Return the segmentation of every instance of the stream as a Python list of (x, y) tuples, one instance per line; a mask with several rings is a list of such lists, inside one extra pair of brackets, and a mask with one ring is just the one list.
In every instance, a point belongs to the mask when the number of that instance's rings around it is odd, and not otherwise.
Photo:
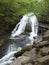
[(30, 43), (30, 40), (29, 40), (27, 35), (22, 35), (18, 37), (13, 39), (12, 37), (12, 39), (8, 38), (0, 48), (0, 52), (1, 50), (0, 54), (0, 58), (5, 55), (9, 53), (10, 52), (14, 51), (18, 51), (29, 43)]
[[(8, 65), (8, 64), (12, 63), (13, 59), (15, 59), (14, 55), (16, 52), (20, 51), (24, 46), (27, 46), (27, 45), (33, 45), (33, 42), (36, 41), (39, 39), (42, 38), (42, 34), (43, 34), (43, 32), (47, 29), (44, 29), (45, 28), (39, 27), (39, 30), (38, 30), (38, 21), (36, 17), (33, 13), (29, 13), (29, 14), (27, 14), (22, 17), (22, 19), (20, 20), (20, 23), (17, 24), (13, 31), (12, 31), (11, 36), (8, 37), (8, 39), (4, 42), (4, 44), (0, 47), (0, 65)], [(29, 33), (29, 35), (27, 35), (25, 34), (25, 35), (22, 34), (25, 31), (26, 24), (28, 24), (29, 23), (31, 25), (31, 29), (33, 30)], [(40, 31), (39, 31), (40, 30)], [(39, 32), (38, 31), (39, 31)]]

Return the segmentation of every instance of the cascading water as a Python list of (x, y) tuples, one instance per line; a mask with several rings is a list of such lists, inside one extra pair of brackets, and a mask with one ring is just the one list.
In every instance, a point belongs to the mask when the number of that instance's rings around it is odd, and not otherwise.
[[(20, 21), (16, 26), (12, 32), (11, 36), (14, 37), (19, 35), (24, 32), (26, 25), (28, 21), (28, 18), (25, 14), (22, 19)], [(18, 29), (18, 30), (15, 29), (19, 28)]]
[[(36, 17), (33, 13), (29, 13), (25, 15), (24, 15), (20, 21), (16, 26), (12, 32), (11, 37), (9, 38), (14, 38), (17, 42), (17, 40), (13, 37), (18, 36), (23, 33), (24, 33), (26, 25), (29, 23), (30, 23), (32, 31), (31, 31), (29, 36), (27, 37), (29, 38), (24, 41), (28, 41), (28, 39), (32, 42), (29, 42), (29, 44), (32, 43), (33, 45), (34, 37), (37, 37), (38, 27), (38, 21)], [(16, 44), (15, 45), (12, 41), (13, 44), (10, 44), (10, 46), (8, 46), (8, 50), (5, 56), (0, 59), (0, 65), (5, 65), (9, 64), (13, 62), (13, 59), (15, 59), (14, 55), (16, 52), (17, 51), (17, 52), (21, 50), (27, 43), (23, 41), (22, 43), (18, 43), (18, 45), (15, 41)], [(17, 46), (17, 50), (16, 50), (15, 46)], [(26, 37), (25, 36), (25, 38), (26, 38)], [(13, 47), (15, 48), (12, 48)]]
[(13, 59), (15, 59), (14, 54), (15, 52), (16, 54), (16, 51), (12, 51), (14, 52), (11, 52), (6, 55), (0, 59), (0, 65), (6, 65), (12, 62)]
[(21, 50), (19, 47), (17, 51), (12, 51), (7, 54), (0, 59), (0, 65), (8, 65), (14, 61), (16, 59), (14, 55), (15, 53)]
[(37, 37), (38, 27), (38, 21), (35, 15), (33, 16), (31, 16), (29, 21), (31, 25), (32, 32), (30, 34), (29, 38), (32, 42), (34, 39), (34, 37)]
[[(12, 32), (11, 36), (13, 37), (18, 36), (25, 31), (25, 28), (28, 23), (30, 23), (32, 31), (30, 34), (29, 38), (31, 41), (32, 43), (34, 39), (32, 38), (37, 36), (38, 28), (38, 21), (36, 16), (32, 13), (27, 13), (29, 14), (24, 15), (20, 21), (16, 26)], [(18, 29), (17, 30), (17, 28), (18, 28)]]

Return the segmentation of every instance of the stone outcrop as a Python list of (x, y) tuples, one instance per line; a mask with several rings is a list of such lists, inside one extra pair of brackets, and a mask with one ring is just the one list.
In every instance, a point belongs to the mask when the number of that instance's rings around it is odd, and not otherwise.
[[(17, 57), (15, 61), (9, 65), (49, 65), (49, 30), (45, 32), (43, 36), (43, 39), (37, 43), (33, 44), (34, 45), (24, 47), (21, 51), (20, 53), (16, 54), (17, 55), (20, 57)], [(20, 55), (21, 53), (21, 57)], [(47, 38), (48, 38), (48, 39), (47, 40)]]
[(45, 32), (43, 36), (43, 38), (45, 38), (49, 37), (49, 30)]
[(37, 42), (36, 47), (43, 47), (47, 45), (49, 45), (49, 42), (47, 41), (42, 41), (38, 43)]
[(22, 54), (24, 56), (30, 57), (31, 59), (35, 61), (36, 59), (36, 48), (33, 48), (29, 53), (28, 51)]
[(19, 57), (11, 64), (9, 65), (28, 65), (26, 64), (30, 65), (28, 64), (33, 65), (34, 63), (34, 61), (29, 57), (25, 56), (21, 56)]
[(41, 56), (44, 56), (49, 55), (49, 47), (43, 47), (40, 51)]
[(39, 65), (49, 65), (49, 55), (39, 58), (38, 57), (38, 61), (37, 59)]
[(43, 36), (43, 40), (49, 40), (49, 30), (45, 32)]

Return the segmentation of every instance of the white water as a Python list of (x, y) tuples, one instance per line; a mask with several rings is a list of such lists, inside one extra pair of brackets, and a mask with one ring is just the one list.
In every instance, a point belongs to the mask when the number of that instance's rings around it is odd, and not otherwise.
[[(12, 32), (11, 36), (14, 37), (20, 35), (22, 33), (24, 33), (26, 25), (29, 23), (30, 23), (32, 31), (30, 34), (29, 38), (31, 41), (32, 43), (34, 39), (33, 38), (33, 37), (37, 37), (38, 27), (38, 21), (36, 16), (32, 13), (27, 13), (29, 14), (24, 15), (20, 21), (16, 26)], [(19, 25), (19, 26), (18, 27), (18, 25)], [(17, 28), (18, 28), (18, 29), (17, 30)]]
[[(26, 25), (28, 21), (28, 17), (26, 16), (27, 15), (23, 16), (19, 23), (18, 23), (12, 32), (11, 36), (14, 37), (19, 35), (24, 32)], [(19, 28), (18, 29), (18, 30), (15, 29)], [(19, 26), (19, 27), (18, 28), (18, 26)]]
[(16, 58), (14, 56), (15, 53), (21, 50), (19, 46), (18, 51), (13, 51), (9, 53), (0, 59), (0, 65), (7, 65), (13, 62)]
[(11, 52), (6, 55), (0, 59), (0, 65), (6, 65), (12, 63), (12, 60), (15, 59), (14, 54), (15, 52), (16, 54), (16, 51), (12, 51), (14, 52)]
[[(30, 31), (30, 36), (28, 37), (31, 42), (35, 41), (34, 40), (33, 36), (34, 37), (37, 37), (38, 27), (38, 22), (37, 18), (33, 13), (29, 13), (29, 14), (24, 15), (20, 21), (16, 26), (12, 32), (11, 36), (14, 37), (20, 35), (22, 33), (24, 33), (26, 25), (26, 24), (30, 23), (32, 31), (31, 33)], [(15, 61), (14, 53), (15, 55), (16, 51), (13, 51), (9, 53), (0, 59), (0, 65), (7, 65), (13, 62), (14, 59)], [(20, 46), (19, 48), (18, 46), (18, 51), (17, 52), (21, 50)]]

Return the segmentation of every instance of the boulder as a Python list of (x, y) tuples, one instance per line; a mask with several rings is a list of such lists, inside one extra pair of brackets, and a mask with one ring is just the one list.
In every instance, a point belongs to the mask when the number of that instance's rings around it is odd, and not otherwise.
[(30, 51), (27, 51), (23, 53), (22, 56), (27, 56), (29, 52)]
[(27, 65), (31, 64), (30, 65), (34, 64), (34, 61), (29, 57), (23, 56), (18, 57), (13, 63), (9, 64), (11, 65), (26, 65), (29, 64)]
[(43, 40), (49, 40), (49, 30), (45, 32), (43, 36)]
[(38, 43), (37, 42), (36, 47), (43, 47), (47, 45), (49, 45), (49, 42), (47, 41), (42, 41)]
[(47, 30), (44, 34), (43, 36), (44, 38), (49, 37), (49, 30)]
[(27, 51), (29, 51), (34, 48), (33, 45), (28, 45), (30, 46), (25, 46), (23, 49), (16, 53), (15, 52), (15, 57), (19, 57), (20, 56)]
[(49, 55), (49, 47), (43, 47), (40, 51), (41, 56), (44, 56)]
[(30, 63), (26, 64), (24, 65), (33, 65)]
[(33, 49), (35, 47), (32, 45), (28, 45), (30, 46), (26, 46), (22, 49), (24, 50), (28, 50), (29, 51)]
[(33, 60), (35, 61), (36, 59), (36, 48), (33, 48), (32, 50), (28, 52), (28, 51), (23, 53), (22, 55), (25, 56), (29, 57)]
[(49, 65), (49, 55), (42, 57), (37, 59), (38, 65)]

